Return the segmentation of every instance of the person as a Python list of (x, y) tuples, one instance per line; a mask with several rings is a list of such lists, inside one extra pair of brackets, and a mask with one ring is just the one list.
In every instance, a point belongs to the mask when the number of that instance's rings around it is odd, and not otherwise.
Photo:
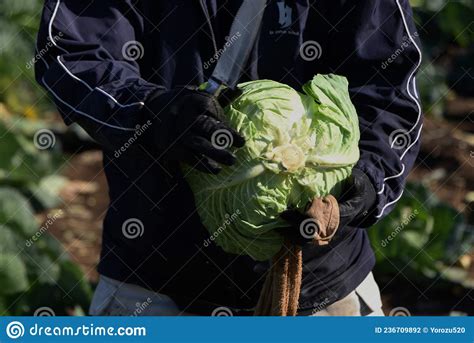
[[(192, 196), (179, 167), (183, 162), (204, 172), (218, 173), (222, 167), (236, 162), (231, 149), (217, 151), (209, 139), (216, 130), (225, 129), (232, 131), (234, 147), (245, 145), (245, 138), (228, 127), (222, 115), (222, 99), (203, 93), (197, 87), (208, 79), (216, 62), (226, 47), (240, 37), (229, 37), (228, 33), (241, 1), (233, 0), (168, 1), (132, 0), (112, 1), (46, 0), (37, 41), (36, 79), (52, 97), (66, 124), (79, 123), (103, 148), (103, 164), (109, 187), (110, 204), (103, 225), (102, 249), (98, 270), (101, 276), (90, 310), (91, 315), (176, 315), (181, 314), (212, 315), (241, 315), (252, 314), (269, 263), (257, 263), (248, 257), (227, 254), (214, 244), (198, 218)], [(329, 245), (319, 247), (303, 242), (303, 281), (299, 305), (300, 315), (382, 315), (379, 290), (371, 274), (375, 261), (366, 229), (390, 212), (402, 195), (407, 175), (414, 163), (419, 147), (422, 118), (415, 77), (421, 62), (421, 54), (408, 0), (294, 0), (268, 0), (258, 37), (241, 80), (273, 79), (298, 89), (317, 73), (332, 73), (347, 76), (351, 98), (358, 112), (361, 132), (360, 159), (354, 169), (352, 180), (340, 201), (341, 225)], [(296, 222), (289, 224), (295, 233), (299, 226)]]

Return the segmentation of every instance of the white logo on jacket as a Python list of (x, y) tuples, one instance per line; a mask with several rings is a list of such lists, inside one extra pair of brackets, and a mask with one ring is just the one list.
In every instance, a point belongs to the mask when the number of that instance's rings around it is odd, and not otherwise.
[(283, 0), (282, 2), (278, 2), (277, 4), (279, 11), (279, 25), (280, 23), (282, 29), (284, 28), (288, 28), (292, 23), (292, 8), (286, 5), (286, 4)]
[(287, 5), (285, 1), (276, 2), (278, 9), (278, 27), (274, 29), (270, 29), (269, 32), (270, 35), (288, 35), (299, 36), (301, 30), (294, 30), (292, 27), (294, 23), (293, 20), (293, 8)]

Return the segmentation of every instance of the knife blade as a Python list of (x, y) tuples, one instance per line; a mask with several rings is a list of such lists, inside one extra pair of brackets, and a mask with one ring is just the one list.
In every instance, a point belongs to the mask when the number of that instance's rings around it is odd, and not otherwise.
[(238, 39), (225, 48), (218, 60), (211, 76), (206, 85), (204, 90), (209, 93), (217, 96), (224, 87), (235, 88), (245, 67), (259, 32), (266, 4), (266, 0), (244, 0), (237, 13), (231, 26), (228, 37), (238, 37)]

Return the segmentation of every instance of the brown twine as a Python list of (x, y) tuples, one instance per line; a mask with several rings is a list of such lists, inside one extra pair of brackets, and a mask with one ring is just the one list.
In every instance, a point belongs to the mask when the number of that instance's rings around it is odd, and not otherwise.
[[(295, 316), (297, 313), (302, 280), (302, 250), (300, 246), (285, 241), (284, 245), (278, 253), (273, 257), (271, 267), (267, 274), (254, 314), (256, 316)], [(336, 232), (339, 225), (339, 209), (337, 201), (332, 195), (322, 198), (315, 198), (310, 205), (305, 214), (312, 218), (318, 229), (314, 236), (313, 243), (319, 246), (328, 244)]]

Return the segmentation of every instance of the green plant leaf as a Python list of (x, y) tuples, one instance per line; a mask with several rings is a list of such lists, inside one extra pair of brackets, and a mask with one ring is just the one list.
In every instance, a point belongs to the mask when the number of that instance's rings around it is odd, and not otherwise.
[(31, 206), (26, 198), (18, 191), (12, 188), (0, 187), (0, 224), (9, 226), (10, 227), (26, 239), (31, 237), (37, 231), (37, 223)]
[(92, 299), (92, 290), (88, 282), (80, 268), (70, 260), (65, 260), (61, 263), (60, 268), (61, 269), (60, 276), (58, 282), (58, 286), (65, 291), (68, 292), (68, 296), (73, 300), (69, 302), (71, 306), (76, 305), (80, 305), (86, 311)]
[(28, 289), (28, 281), (27, 274), (25, 266), (23, 262), (19, 256), (11, 253), (5, 254), (0, 254), (0, 293), (5, 295), (17, 293), (22, 292)]
[(467, 232), (458, 230), (459, 226), (464, 224), (464, 216), (447, 204), (441, 203), (424, 185), (409, 183), (407, 187), (404, 196), (400, 199), (395, 208), (388, 216), (368, 230), (376, 255), (380, 270), (390, 273), (396, 273), (401, 269), (407, 270), (424, 275), (431, 278), (439, 273), (440, 262), (454, 262), (460, 254), (465, 253), (465, 241), (473, 242)]

